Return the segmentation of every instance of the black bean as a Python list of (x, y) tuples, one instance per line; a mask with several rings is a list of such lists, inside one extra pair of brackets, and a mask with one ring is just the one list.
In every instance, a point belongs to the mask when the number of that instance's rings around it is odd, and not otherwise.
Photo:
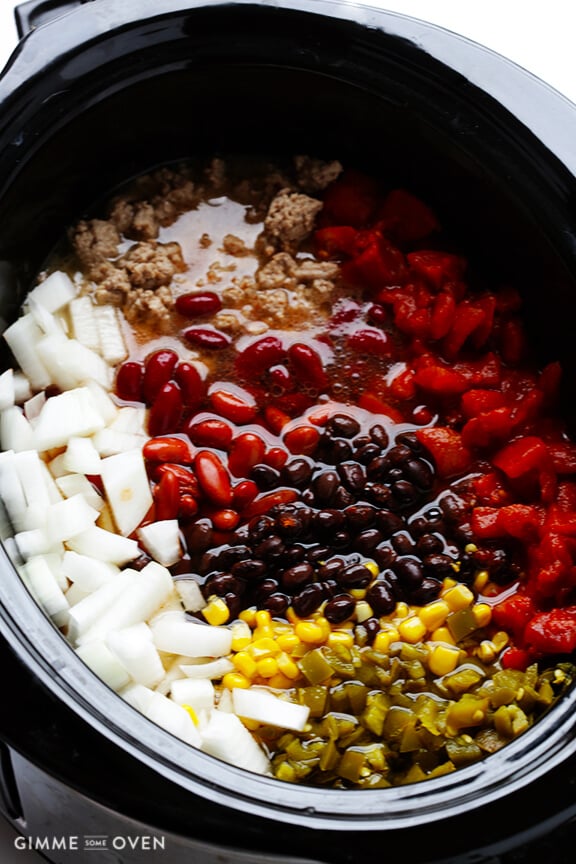
[(332, 538), (331, 543), (332, 548), (336, 550), (344, 550), (349, 547), (351, 538), (349, 532), (342, 530), (335, 533)]
[(261, 605), (267, 597), (274, 593), (278, 592), (279, 588), (280, 588), (278, 580), (271, 578), (266, 578), (257, 585), (254, 596), (257, 604)]
[(340, 485), (335, 492), (330, 503), (336, 509), (343, 509), (355, 503), (356, 499), (355, 495), (342, 485)]
[(309, 505), (314, 505), (317, 503), (315, 494), (312, 488), (308, 487), (303, 490), (301, 494), (300, 499), (304, 504)]
[(278, 562), (283, 567), (289, 567), (300, 563), (304, 561), (306, 557), (306, 547), (298, 544), (294, 544), (285, 549), (285, 550), (279, 558)]
[(389, 483), (393, 483), (400, 480), (404, 479), (404, 472), (403, 467), (391, 467), (386, 475), (386, 479)]
[(434, 473), (430, 465), (425, 460), (413, 458), (406, 461), (403, 466), (405, 477), (416, 485), (420, 490), (427, 490), (431, 489), (434, 481)]
[(228, 592), (224, 597), (229, 613), (229, 620), (237, 619), (242, 609), (243, 604), (241, 596), (233, 592)]
[(337, 581), (333, 579), (328, 579), (319, 583), (324, 591), (324, 596), (327, 598), (332, 598), (338, 592), (339, 588)]
[(290, 603), (290, 599), (285, 593), (277, 592), (268, 596), (262, 603), (263, 608), (269, 611), (273, 616), (278, 617), (284, 616)]
[(398, 557), (396, 552), (391, 547), (388, 542), (385, 542), (376, 547), (373, 551), (372, 556), (380, 568), (383, 569), (391, 567), (396, 558)]
[(373, 578), (371, 571), (362, 563), (348, 565), (343, 568), (338, 577), (338, 580), (341, 585), (352, 588), (362, 588), (367, 586)]
[(395, 572), (404, 588), (410, 592), (421, 586), (424, 576), (423, 568), (419, 559), (409, 556), (404, 557), (399, 557), (392, 565), (393, 572)]
[(201, 553), (209, 549), (212, 543), (213, 535), (213, 527), (210, 519), (200, 519), (184, 527), (183, 531), (187, 547), (191, 552), (196, 554)]
[(376, 424), (369, 429), (369, 434), (373, 441), (377, 444), (383, 449), (387, 447), (389, 443), (389, 436), (387, 431), (384, 426), (380, 424)]
[(459, 581), (469, 584), (473, 582), (476, 574), (477, 568), (471, 555), (464, 553), (458, 557), (459, 566), (457, 574), (457, 577)]
[(444, 544), (442, 540), (439, 536), (432, 533), (423, 533), (418, 539), (416, 543), (416, 551), (422, 558), (426, 555), (443, 552)]
[(411, 537), (406, 531), (403, 530), (396, 533), (390, 538), (390, 542), (395, 551), (400, 555), (409, 555), (415, 553), (414, 544)]
[(345, 487), (350, 491), (356, 493), (363, 489), (366, 481), (366, 477), (364, 468), (360, 463), (353, 461), (348, 461), (338, 465), (338, 473)]
[(420, 496), (418, 491), (414, 484), (407, 480), (399, 480), (391, 485), (391, 491), (395, 500), (400, 508), (406, 508), (417, 502)]
[(339, 624), (351, 617), (355, 609), (355, 599), (350, 595), (345, 593), (336, 595), (325, 604), (323, 616), (332, 624)]
[(372, 461), (380, 457), (381, 451), (380, 447), (373, 443), (368, 443), (354, 451), (354, 455), (355, 459), (364, 465), (368, 465), (372, 463)]
[(372, 617), (362, 622), (362, 623), (367, 635), (367, 640), (368, 644), (372, 644), (376, 636), (380, 630), (380, 623), (378, 619), (374, 617)]
[(313, 583), (305, 588), (292, 598), (292, 603), (293, 609), (298, 617), (305, 618), (311, 615), (320, 606), (324, 599), (324, 588), (318, 583)]
[(232, 573), (235, 577), (243, 579), (247, 581), (255, 581), (263, 578), (268, 569), (266, 564), (263, 561), (252, 558), (248, 558), (233, 565), (231, 569)]
[(249, 523), (248, 528), (250, 539), (254, 542), (261, 540), (273, 533), (275, 529), (275, 523), (274, 519), (266, 515), (254, 517)]
[(453, 522), (460, 522), (466, 514), (468, 510), (468, 506), (465, 501), (454, 493), (448, 493), (440, 499), (439, 504), (442, 512), (448, 521)]
[(354, 539), (353, 544), (353, 548), (357, 551), (368, 557), (383, 540), (383, 536), (379, 530), (375, 528), (369, 528), (359, 533)]
[(396, 607), (397, 599), (393, 588), (389, 581), (382, 579), (378, 579), (368, 590), (366, 594), (366, 599), (375, 614), (380, 616), (391, 614)]
[(128, 563), (129, 568), (137, 571), (141, 571), (149, 564), (152, 559), (147, 553), (143, 552), (135, 559), (133, 559)]
[(424, 605), (436, 599), (438, 596), (442, 587), (442, 582), (430, 577), (425, 577), (419, 587), (409, 592), (409, 600), (416, 605)]
[(386, 476), (391, 464), (385, 455), (379, 455), (371, 459), (366, 468), (367, 477), (371, 480), (381, 480)]
[(392, 465), (399, 466), (403, 464), (408, 460), (413, 459), (413, 453), (410, 448), (402, 444), (396, 444), (387, 451), (387, 456)]
[(398, 514), (394, 513), (391, 510), (383, 509), (375, 512), (375, 522), (377, 527), (381, 532), (384, 538), (387, 539), (397, 532), (406, 528), (406, 526), (404, 521)]
[(336, 471), (332, 470), (325, 470), (314, 478), (312, 482), (312, 489), (315, 500), (319, 506), (329, 504), (332, 497), (340, 484), (340, 479)]
[(283, 588), (291, 593), (312, 581), (314, 574), (314, 568), (310, 563), (304, 562), (285, 569), (280, 576), (280, 580)]
[(238, 545), (226, 547), (219, 552), (218, 559), (219, 568), (225, 570), (231, 569), (235, 563), (251, 556), (252, 553), (250, 548), (245, 545)]
[(409, 448), (415, 453), (419, 455), (423, 453), (424, 449), (415, 433), (411, 432), (405, 432), (395, 436), (395, 444), (401, 444)]
[(447, 577), (455, 577), (455, 572), (453, 565), (453, 560), (447, 555), (440, 553), (433, 553), (424, 557), (422, 561), (424, 568), (425, 575), (436, 579), (441, 580)]
[(281, 473), (281, 478), (285, 485), (297, 488), (303, 488), (308, 485), (312, 476), (313, 470), (312, 464), (304, 458), (295, 458), (286, 463), (283, 467)]
[[(372, 445), (374, 443), (369, 435), (363, 434), (364, 435), (359, 435), (354, 438), (353, 442), (354, 449), (356, 453), (361, 449), (368, 445)], [(381, 448), (377, 445), (379, 452)]]
[(340, 529), (344, 523), (345, 519), (344, 515), (341, 511), (333, 509), (323, 509), (317, 511), (313, 517), (313, 530), (318, 536), (325, 537), (330, 540), (336, 531)]
[(285, 540), (291, 540), (301, 537), (307, 533), (311, 518), (311, 511), (305, 508), (280, 513), (275, 520), (277, 533)]
[(315, 544), (309, 547), (306, 552), (306, 560), (313, 564), (326, 560), (330, 557), (330, 548), (327, 546), (319, 544)]
[(339, 574), (345, 565), (344, 559), (337, 557), (332, 557), (319, 567), (317, 573), (319, 580), (337, 579)]
[(203, 589), (203, 593), (206, 598), (214, 594), (221, 597), (228, 592), (240, 593), (242, 589), (240, 581), (231, 573), (224, 572), (220, 573), (214, 573), (210, 575), (204, 584)]
[(283, 540), (277, 535), (271, 535), (262, 540), (254, 549), (254, 553), (257, 558), (269, 560), (279, 557), (285, 550), (285, 546)]
[(326, 459), (332, 464), (337, 464), (342, 461), (350, 459), (353, 452), (350, 442), (342, 438), (334, 438), (331, 442), (326, 451)]
[(372, 526), (375, 520), (376, 514), (376, 508), (368, 504), (359, 503), (348, 507), (345, 511), (346, 522), (351, 531), (362, 531)]
[(280, 483), (280, 472), (270, 466), (263, 464), (257, 464), (250, 470), (250, 479), (254, 480), (260, 491), (266, 491), (271, 490), (277, 487)]
[(338, 413), (340, 414), (334, 414), (327, 422), (326, 427), (333, 435), (344, 438), (352, 438), (360, 432), (360, 425), (356, 419), (349, 415)]
[(389, 509), (396, 506), (394, 497), (389, 487), (382, 483), (372, 483), (366, 485), (366, 493), (371, 501), (381, 507)]

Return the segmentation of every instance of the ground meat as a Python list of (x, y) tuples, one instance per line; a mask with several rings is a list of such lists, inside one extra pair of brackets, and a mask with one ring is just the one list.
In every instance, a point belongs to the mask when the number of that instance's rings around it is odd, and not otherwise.
[(123, 198), (116, 200), (109, 217), (120, 233), (131, 239), (144, 240), (152, 240), (158, 237), (160, 226), (154, 207), (149, 202), (138, 202), (132, 203)]
[(185, 265), (179, 243), (164, 244), (153, 242), (142, 242), (132, 246), (125, 255), (118, 259), (117, 266), (124, 269), (132, 286), (144, 290), (155, 290), (162, 286), (169, 285), (176, 273), (185, 271)]
[(311, 193), (322, 191), (340, 175), (343, 169), (341, 163), (335, 160), (327, 162), (304, 155), (295, 156), (294, 162), (296, 170), (298, 186), (304, 191)]
[(129, 293), (124, 311), (125, 319), (134, 326), (143, 325), (156, 332), (171, 332), (173, 324), (171, 314), (174, 302), (170, 288), (162, 287), (155, 291), (147, 290), (137, 290)]
[(226, 234), (223, 239), (222, 244), (223, 251), (224, 251), (228, 254), (238, 257), (242, 257), (251, 254), (251, 250), (246, 245), (242, 239), (233, 234)]
[(319, 262), (312, 259), (297, 260), (287, 252), (280, 252), (275, 255), (256, 272), (256, 280), (258, 288), (262, 290), (272, 290), (282, 287), (294, 290), (299, 283), (310, 283), (316, 280), (332, 280), (338, 275), (339, 267), (336, 262)]
[(273, 244), (286, 251), (295, 251), (298, 247), (310, 234), (314, 228), (315, 220), (323, 205), (321, 201), (301, 193), (293, 192), (287, 189), (282, 189), (271, 202), (264, 224), (265, 233)]
[(71, 234), (71, 243), (82, 267), (92, 279), (92, 273), (98, 271), (102, 264), (117, 256), (120, 237), (116, 227), (110, 222), (98, 219), (80, 221)]

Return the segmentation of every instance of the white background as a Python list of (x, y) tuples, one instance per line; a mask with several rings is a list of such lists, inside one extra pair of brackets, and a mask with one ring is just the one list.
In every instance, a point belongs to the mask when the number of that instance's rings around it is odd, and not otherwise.
[[(576, 69), (574, 39), (576, 28), (576, 3), (572, 0), (449, 0), (373, 0), (369, 5), (417, 17), (461, 34), (502, 54), (530, 71), (557, 89), (576, 103)], [(14, 3), (10, 0), (0, 0), (0, 69), (4, 66), (16, 44), (17, 39), (13, 16)], [(43, 859), (29, 851), (19, 851), (14, 848), (14, 831), (0, 819), (0, 864), (39, 864)], [(162, 0), (158, 0), (158, 10), (162, 5)]]

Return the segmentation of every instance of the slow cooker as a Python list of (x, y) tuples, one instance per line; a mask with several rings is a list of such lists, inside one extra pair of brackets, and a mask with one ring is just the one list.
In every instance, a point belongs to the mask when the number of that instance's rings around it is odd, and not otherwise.
[[(480, 272), (510, 273), (522, 285), (533, 342), (542, 359), (559, 359), (565, 368), (567, 418), (573, 423), (576, 356), (573, 350), (573, 316), (576, 309), (576, 108), (537, 79), (495, 54), (453, 34), (403, 16), (330, 0), (287, 0), (220, 2), (201, 0), (90, 0), (32, 0), (18, 9), (21, 42), (0, 81), (0, 313), (6, 322), (14, 317), (31, 280), (68, 224), (124, 179), (182, 157), (223, 151), (270, 154), (312, 153), (387, 172), (431, 202)], [(451, 775), (404, 787), (353, 792), (295, 786), (244, 772), (188, 747), (136, 713), (85, 667), (27, 592), (5, 547), (1, 548), (0, 647), (5, 693), (0, 712), (0, 808), (25, 841), (51, 861), (139, 862), (144, 861), (267, 864), (346, 864), (399, 855), (405, 863), (569, 861), (576, 832), (576, 690), (533, 727), (501, 752)], [(4, 517), (1, 537), (10, 538), (10, 528)]]

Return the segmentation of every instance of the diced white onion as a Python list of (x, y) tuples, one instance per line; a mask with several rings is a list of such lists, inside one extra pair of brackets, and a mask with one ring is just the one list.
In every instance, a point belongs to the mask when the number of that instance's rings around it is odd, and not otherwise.
[(118, 567), (110, 563), (98, 560), (89, 556), (82, 555), (68, 549), (62, 557), (61, 568), (67, 579), (78, 585), (81, 590), (87, 594), (96, 590), (117, 576), (120, 572)]
[(221, 657), (213, 660), (206, 658), (204, 662), (188, 664), (180, 664), (180, 671), (187, 677), (195, 679), (201, 679), (220, 680), (226, 673), (234, 671), (235, 667), (231, 660), (227, 657)]
[(71, 301), (68, 308), (72, 327), (72, 332), (75, 338), (86, 347), (94, 351), (100, 351), (100, 341), (94, 313), (94, 308), (92, 300), (87, 294), (76, 298)]
[(138, 574), (128, 569), (122, 571), (113, 579), (104, 584), (84, 599), (71, 608), (68, 619), (68, 638), (74, 644), (84, 634), (112, 608), (125, 589), (132, 583)]
[(65, 453), (63, 455), (63, 464), (68, 472), (89, 475), (100, 475), (100, 457), (91, 439), (89, 438), (73, 436), (69, 439)]
[(199, 585), (193, 578), (176, 578), (174, 584), (182, 604), (185, 610), (191, 612), (196, 612), (201, 610), (206, 604), (205, 600)]
[(100, 512), (105, 506), (104, 500), (97, 490), (84, 474), (66, 474), (56, 480), (56, 486), (65, 498), (70, 498), (76, 495), (82, 495), (88, 504), (96, 510)]
[(62, 308), (76, 296), (76, 287), (68, 275), (61, 271), (55, 271), (42, 282), (37, 285), (28, 295), (27, 302), (35, 301), (41, 304), (44, 308), (50, 312), (55, 312)]
[(105, 361), (110, 364), (114, 365), (119, 363), (126, 359), (128, 353), (122, 333), (118, 316), (118, 310), (114, 307), (110, 305), (103, 305), (101, 306), (94, 306), (93, 312), (98, 332), (99, 340), (100, 352)]
[(110, 368), (99, 354), (86, 347), (76, 340), (63, 337), (59, 334), (51, 334), (46, 336), (37, 343), (36, 349), (41, 360), (48, 371), (54, 384), (63, 390), (69, 390), (83, 385), (93, 380), (105, 387), (109, 386), (111, 382), (111, 375)]
[(169, 653), (182, 654), (191, 657), (221, 657), (231, 653), (232, 633), (228, 628), (200, 624), (187, 619), (184, 613), (170, 612), (155, 619), (152, 623), (155, 644), (159, 650)]
[(87, 555), (97, 559), (121, 566), (136, 558), (141, 554), (141, 550), (136, 540), (122, 536), (97, 526), (94, 526), (67, 541), (67, 546), (80, 554)]
[(236, 715), (214, 709), (211, 713), (208, 722), (202, 729), (202, 750), (207, 753), (228, 763), (252, 772), (262, 774), (270, 773), (270, 763), (265, 753)]
[(164, 678), (165, 671), (158, 652), (153, 643), (151, 629), (143, 622), (126, 628), (109, 632), (107, 638), (107, 645), (129, 672), (133, 680), (148, 687), (154, 687)]
[(24, 580), (35, 599), (57, 626), (63, 626), (67, 623), (69, 606), (68, 602), (47, 562), (43, 556), (39, 555), (31, 558), (23, 565), (23, 574)]
[(95, 522), (99, 515), (98, 511), (89, 505), (83, 495), (78, 494), (62, 500), (58, 503), (50, 505), (47, 512), (47, 532), (54, 543), (65, 541), (89, 529)]
[(38, 342), (45, 336), (32, 315), (28, 313), (20, 317), (4, 331), (3, 336), (11, 350), (19, 367), (24, 373), (34, 390), (43, 390), (52, 383), (51, 376), (39, 356), (36, 349)]
[(137, 533), (141, 543), (152, 558), (159, 563), (167, 567), (171, 566), (181, 559), (182, 553), (179, 523), (177, 519), (172, 519), (150, 523), (140, 528)]
[(128, 535), (137, 529), (152, 506), (153, 500), (142, 451), (137, 449), (105, 458), (101, 463), (101, 476), (109, 504), (119, 531), (124, 535)]
[(29, 450), (35, 447), (35, 439), (34, 430), (31, 424), (20, 407), (14, 405), (7, 408), (0, 413), (0, 439), (2, 447), (17, 452), (24, 450)]
[(304, 729), (308, 719), (310, 709), (306, 706), (286, 701), (264, 689), (253, 687), (245, 689), (236, 687), (232, 691), (232, 696), (235, 713), (241, 717), (269, 725), (300, 731)]
[(14, 377), (14, 372), (12, 368), (9, 368), (0, 375), (0, 411), (2, 411), (9, 407), (13, 406), (16, 400)]
[(186, 678), (184, 679), (178, 679), (172, 682), (170, 694), (172, 699), (176, 702), (181, 705), (185, 704), (191, 706), (195, 711), (210, 710), (214, 708), (215, 700), (215, 689), (210, 679), (198, 679)]
[(36, 445), (39, 451), (43, 451), (66, 446), (69, 439), (74, 436), (90, 436), (105, 426), (105, 421), (89, 387), (79, 387), (48, 398), (38, 418), (35, 428)]
[(130, 674), (118, 658), (103, 641), (95, 641), (76, 648), (77, 654), (96, 675), (115, 691), (119, 691), (131, 681)]

